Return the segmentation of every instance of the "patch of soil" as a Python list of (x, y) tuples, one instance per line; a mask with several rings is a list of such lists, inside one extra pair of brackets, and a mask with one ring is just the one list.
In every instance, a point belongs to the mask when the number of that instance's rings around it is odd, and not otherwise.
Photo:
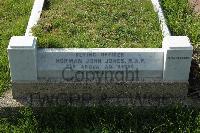
[(191, 5), (191, 6), (196, 13), (200, 14), (200, 0), (189, 0), (189, 2)]
[[(190, 77), (189, 81), (190, 85), (189, 95), (197, 98), (200, 99), (200, 44), (195, 46), (194, 47), (193, 58), (191, 66)], [(190, 5), (196, 14), (200, 15), (200, 0), (188, 0)]]
[(191, 66), (190, 76), (189, 83), (190, 83), (189, 96), (192, 96), (194, 98), (200, 99), (200, 44), (195, 46), (194, 47), (193, 58)]

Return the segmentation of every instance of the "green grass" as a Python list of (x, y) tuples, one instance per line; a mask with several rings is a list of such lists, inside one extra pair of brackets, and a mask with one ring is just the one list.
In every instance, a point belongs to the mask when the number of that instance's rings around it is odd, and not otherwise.
[(161, 47), (162, 41), (162, 34), (156, 13), (154, 12), (152, 4), (150, 0), (61, 0), (49, 0), (46, 5), (46, 10), (43, 11), (41, 19), (38, 25), (33, 29), (34, 35), (38, 37), (39, 43), (39, 47), (61, 47), (70, 48), (74, 47), (79, 48), (124, 48), (128, 47), (132, 48), (145, 47)]
[(196, 16), (198, 15), (194, 13), (192, 9), (189, 5), (188, 0), (161, 0), (161, 4), (164, 11), (165, 17), (167, 21), (167, 23), (172, 34), (172, 35), (179, 36), (184, 35), (189, 37), (194, 45), (200, 44), (200, 16)]
[(200, 132), (200, 115), (199, 110), (193, 108), (189, 108), (180, 106), (176, 106), (170, 107), (171, 106), (163, 108), (154, 108), (148, 109), (142, 108), (120, 107), (76, 107), (54, 108), (42, 109), (42, 111), (38, 113), (33, 113), (31, 109), (23, 109), (19, 115), (7, 117), (0, 120), (0, 132), (33, 132), (31, 133), (40, 132), (58, 132), (62, 133), (66, 132), (79, 133), (126, 133), (140, 132), (142, 133), (151, 132), (173, 132), (177, 133), (192, 132)]
[(7, 48), (10, 38), (14, 35), (24, 35), (28, 20), (30, 13), (31, 7), (32, 9), (33, 0), (0, 0), (0, 96), (6, 89), (10, 88), (10, 81), (9, 70), (7, 52)]

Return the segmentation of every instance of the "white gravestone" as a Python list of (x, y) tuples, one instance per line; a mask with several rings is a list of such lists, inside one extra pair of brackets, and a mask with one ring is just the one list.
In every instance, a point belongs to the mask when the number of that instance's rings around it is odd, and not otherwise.
[(163, 80), (163, 51), (159, 49), (130, 49), (132, 48), (122, 49), (113, 48), (105, 49), (107, 48), (103, 49), (38, 49), (38, 78), (41, 80), (55, 80), (84, 81), (89, 80), (96, 81), (94, 80), (117, 81), (130, 81)]
[(37, 53), (36, 38), (31, 36), (15, 36), (11, 38), (8, 48), (9, 64), (10, 62), (11, 79), (13, 82), (18, 81), (37, 81)]
[(167, 36), (169, 37), (165, 37), (163, 41), (163, 45), (165, 50), (165, 54), (164, 59), (165, 59), (164, 64), (164, 70), (163, 77), (164, 75), (164, 80), (169, 81), (187, 81), (189, 78), (190, 69), (192, 57), (193, 50), (193, 46), (192, 46), (188, 37), (184, 36)]

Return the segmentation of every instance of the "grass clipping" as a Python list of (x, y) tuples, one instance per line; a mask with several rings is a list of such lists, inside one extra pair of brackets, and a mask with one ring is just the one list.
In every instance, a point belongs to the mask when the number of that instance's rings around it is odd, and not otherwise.
[(125, 48), (150, 48), (161, 47), (162, 41), (162, 36), (158, 19), (157, 14), (153, 11), (153, 6), (150, 0), (61, 0), (50, 0), (46, 5), (46, 9), (44, 9), (41, 19), (36, 27), (33, 28), (34, 35), (38, 37), (39, 43), (39, 47), (45, 47), (49, 48), (53, 47), (58, 48)]

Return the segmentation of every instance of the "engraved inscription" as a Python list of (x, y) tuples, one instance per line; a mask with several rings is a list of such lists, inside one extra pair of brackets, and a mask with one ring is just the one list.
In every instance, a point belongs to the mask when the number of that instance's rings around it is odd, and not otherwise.
[(171, 56), (167, 58), (170, 60), (186, 60), (191, 58), (189, 57), (175, 57)]
[(137, 57), (133, 57), (125, 56), (125, 53), (75, 53), (75, 56), (73, 55), (66, 58), (56, 58), (56, 64), (65, 64), (65, 66), (75, 69), (80, 70), (120, 70), (130, 69), (134, 70), (136, 69), (138, 64), (145, 64), (145, 59), (139, 56)]
[(107, 52), (102, 49), (97, 50), (93, 52), (92, 50), (88, 49), (71, 49), (65, 50), (59, 49), (52, 53), (52, 51), (48, 51), (41, 49), (38, 53), (38, 78), (44, 80), (65, 80), (70, 79), (70, 81), (96, 81), (100, 82), (107, 81), (134, 81), (157, 80), (163, 80), (163, 52), (156, 52), (147, 49), (145, 52), (140, 52), (124, 51), (120, 49), (114, 49), (120, 52), (116, 52), (113, 50)]

